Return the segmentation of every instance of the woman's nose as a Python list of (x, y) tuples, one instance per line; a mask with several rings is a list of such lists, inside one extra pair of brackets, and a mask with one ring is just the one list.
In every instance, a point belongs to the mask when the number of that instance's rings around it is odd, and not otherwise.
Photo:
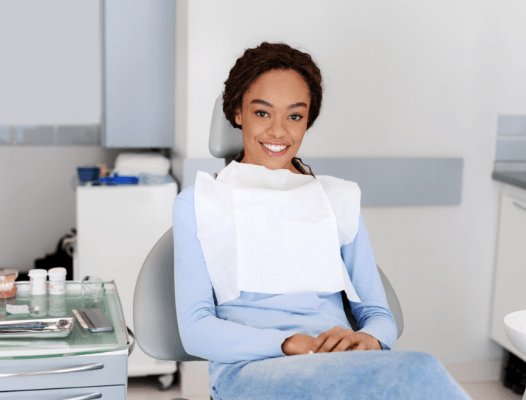
[(272, 122), (271, 128), (270, 130), (274, 137), (278, 138), (282, 137), (286, 134), (286, 130), (284, 125), (280, 120), (276, 119)]

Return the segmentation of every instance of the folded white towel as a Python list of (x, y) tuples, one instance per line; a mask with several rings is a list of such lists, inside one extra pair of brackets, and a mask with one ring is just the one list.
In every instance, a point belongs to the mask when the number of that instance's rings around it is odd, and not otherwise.
[(121, 176), (137, 176), (143, 173), (158, 175), (168, 175), (170, 168), (170, 160), (159, 154), (124, 153), (118, 155), (115, 162), (115, 167), (112, 173), (116, 173)]
[(329, 176), (319, 175), (315, 178), (311, 176), (296, 174), (286, 169), (270, 170), (264, 166), (232, 162), (215, 179), (205, 172), (197, 171), (194, 197), (197, 232), (209, 274), (219, 305), (240, 296), (241, 291), (276, 294), (285, 294), (318, 291), (332, 293), (344, 290), (350, 301), (360, 302), (340, 253), (342, 245), (352, 242), (356, 236), (359, 222), (361, 191), (356, 183)]

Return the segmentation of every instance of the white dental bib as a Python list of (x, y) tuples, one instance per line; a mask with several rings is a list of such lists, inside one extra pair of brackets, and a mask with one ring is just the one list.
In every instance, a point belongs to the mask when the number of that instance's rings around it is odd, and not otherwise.
[(338, 292), (344, 289), (349, 301), (361, 302), (351, 282), (340, 252), (340, 247), (353, 241), (358, 231), (361, 193), (357, 183), (326, 175), (316, 176), (296, 174), (286, 169), (272, 170), (262, 166), (233, 161), (218, 174), (216, 179), (201, 170), (197, 172), (194, 194), (197, 234), (219, 306), (240, 296), (240, 291), (274, 294), (287, 294), (305, 292)]

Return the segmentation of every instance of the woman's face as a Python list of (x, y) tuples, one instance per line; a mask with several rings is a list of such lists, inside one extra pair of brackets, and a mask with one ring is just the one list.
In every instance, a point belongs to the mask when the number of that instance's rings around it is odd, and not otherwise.
[[(301, 75), (293, 70), (271, 70), (261, 75), (250, 87), (243, 96), (242, 109), (235, 117), (236, 123), (242, 127), (245, 154), (241, 162), (264, 166), (270, 170), (287, 169), (295, 173), (300, 173), (292, 164), (292, 159), (300, 148), (307, 126), (310, 103), (310, 95), (309, 88)], [(263, 144), (278, 146), (268, 149)]]

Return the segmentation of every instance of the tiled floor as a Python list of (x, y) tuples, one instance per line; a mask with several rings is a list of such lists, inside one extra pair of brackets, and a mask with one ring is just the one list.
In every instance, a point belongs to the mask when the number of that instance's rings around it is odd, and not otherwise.
[[(160, 390), (161, 385), (155, 376), (149, 376), (151, 377), (129, 378), (127, 397), (128, 400), (169, 400), (181, 397), (180, 386), (176, 384), (165, 391)], [(487, 382), (465, 383), (461, 385), (474, 400), (521, 400), (522, 396), (514, 393), (511, 389), (505, 388), (500, 381), (494, 381), (492, 382)], [(188, 397), (189, 400), (209, 400), (209, 396), (203, 396), (201, 397)]]

